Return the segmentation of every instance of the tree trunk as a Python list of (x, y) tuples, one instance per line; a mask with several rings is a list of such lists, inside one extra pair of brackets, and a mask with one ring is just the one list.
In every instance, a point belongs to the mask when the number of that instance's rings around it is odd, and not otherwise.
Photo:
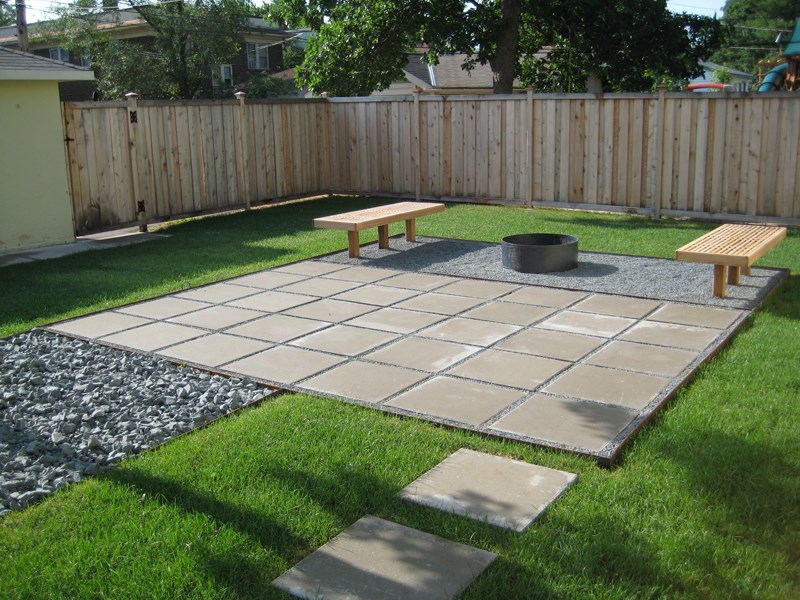
[(517, 52), (522, 0), (502, 0), (501, 11), (503, 22), (502, 28), (497, 40), (496, 53), (494, 59), (489, 62), (493, 72), (493, 93), (498, 94), (512, 94), (517, 62)]

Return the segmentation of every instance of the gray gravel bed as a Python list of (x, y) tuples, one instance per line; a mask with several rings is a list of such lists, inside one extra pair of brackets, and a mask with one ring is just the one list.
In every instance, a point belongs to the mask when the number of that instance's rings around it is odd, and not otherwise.
[(0, 517), (36, 501), (62, 487), (109, 468), (124, 458), (158, 445), (241, 407), (260, 400), (271, 392), (246, 379), (229, 378), (174, 364), (159, 358), (121, 351), (40, 331), (33, 331), (0, 341)]
[(750, 276), (742, 276), (741, 285), (727, 286), (727, 298), (715, 298), (711, 293), (713, 269), (712, 265), (646, 257), (599, 253), (579, 252), (578, 268), (563, 272), (536, 274), (520, 273), (502, 266), (501, 244), (451, 239), (419, 237), (413, 244), (400, 237), (392, 237), (389, 250), (379, 249), (376, 243), (362, 246), (360, 258), (349, 258), (347, 251), (326, 256), (320, 259), (328, 262), (413, 271), (575, 290), (614, 294), (659, 300), (685, 302), (748, 310), (756, 308), (776, 285), (787, 276), (787, 271), (779, 269), (753, 268)]

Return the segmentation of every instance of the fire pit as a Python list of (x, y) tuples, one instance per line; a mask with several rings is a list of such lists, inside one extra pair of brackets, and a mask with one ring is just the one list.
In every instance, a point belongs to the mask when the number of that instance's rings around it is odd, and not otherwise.
[(523, 273), (544, 273), (570, 270), (577, 267), (578, 261), (578, 239), (572, 235), (535, 233), (514, 235), (503, 238), (501, 247), (502, 253), (502, 263), (504, 267)]

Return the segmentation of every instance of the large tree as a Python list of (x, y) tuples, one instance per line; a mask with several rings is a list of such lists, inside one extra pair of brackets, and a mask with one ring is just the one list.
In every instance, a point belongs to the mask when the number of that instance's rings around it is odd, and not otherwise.
[[(188, 3), (182, 0), (154, 3), (134, 2), (130, 7), (154, 30), (153, 38), (147, 43), (115, 39), (112, 34), (114, 24), (119, 21), (119, 12), (96, 6), (93, 0), (79, 0), (65, 11), (61, 19), (53, 24), (53, 33), (69, 51), (87, 57), (98, 74), (97, 86), (104, 98), (122, 98), (124, 93), (134, 90), (145, 98), (176, 98), (189, 99), (209, 95), (210, 90), (202, 84), (208, 80), (210, 65), (227, 62), (241, 49), (243, 42), (242, 31), (254, 7), (246, 0), (194, 0)], [(113, 26), (98, 28), (99, 23)]]
[[(511, 93), (515, 77), (524, 85), (535, 84), (538, 89), (580, 91), (590, 73), (599, 77), (612, 89), (647, 90), (660, 80), (687, 78), (697, 70), (697, 59), (706, 57), (719, 41), (717, 20), (667, 12), (665, 0), (569, 0), (274, 0), (268, 8), (269, 17), (290, 25), (309, 27), (318, 34), (309, 42), (304, 63), (297, 69), (300, 81), (314, 92), (329, 92), (336, 95), (363, 95), (386, 87), (402, 77), (407, 53), (421, 42), (427, 45), (429, 62), (446, 53), (464, 53), (467, 70), (478, 63), (491, 65), (495, 93)], [(551, 51), (548, 59), (534, 58), (543, 47)]]
[(779, 61), (779, 46), (775, 41), (782, 32), (786, 39), (800, 13), (800, 0), (728, 0), (724, 7), (724, 13), (721, 20), (725, 36), (725, 45), (711, 56), (713, 61), (750, 73), (757, 73), (759, 61)]
[(525, 55), (521, 61), (522, 81), (542, 91), (584, 91), (589, 77), (595, 76), (605, 89), (618, 92), (651, 90), (660, 83), (681, 86), (685, 80), (703, 72), (699, 62), (706, 59), (721, 42), (721, 28), (717, 19), (684, 13), (679, 14), (668, 11), (663, 0), (618, 0), (614, 2), (590, 0), (577, 3), (565, 0), (551, 0), (524, 21), (522, 47), (533, 48), (539, 45), (548, 48), (544, 56)]

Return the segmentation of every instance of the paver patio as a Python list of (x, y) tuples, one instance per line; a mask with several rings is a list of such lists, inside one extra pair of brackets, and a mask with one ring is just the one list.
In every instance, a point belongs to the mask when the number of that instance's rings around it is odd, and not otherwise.
[(386, 252), (370, 262), (368, 247), (359, 261), (324, 256), (52, 325), (48, 330), (126, 349), (161, 355), (175, 361), (238, 376), (246, 376), (275, 387), (333, 397), (387, 411), (503, 437), (591, 455), (603, 462), (612, 462), (622, 445), (733, 332), (749, 314), (749, 309), (705, 305), (527, 284), (514, 272), (506, 282), (387, 268)]

